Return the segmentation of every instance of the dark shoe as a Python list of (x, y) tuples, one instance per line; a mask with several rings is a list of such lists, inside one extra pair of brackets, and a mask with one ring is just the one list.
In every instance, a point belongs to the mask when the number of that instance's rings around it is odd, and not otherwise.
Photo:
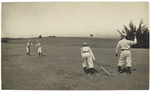
[(121, 66), (118, 66), (118, 72), (122, 71), (121, 70)]
[(90, 68), (90, 69), (91, 74), (94, 78), (96, 75), (94, 68)]
[(127, 67), (127, 74), (130, 74), (131, 76), (131, 72), (130, 67)]
[(95, 74), (97, 73), (95, 71), (93, 67), (92, 69), (92, 73)]
[(92, 76), (93, 75), (92, 68), (89, 68), (89, 74), (90, 72)]
[(89, 69), (91, 70), (91, 73), (92, 77), (95, 77), (96, 75), (94, 68)]
[(87, 75), (87, 72), (86, 67), (82, 67), (84, 68), (84, 71)]
[(118, 66), (118, 70), (117, 74), (119, 75), (121, 72), (121, 66)]
[(28, 53), (26, 54), (30, 56), (30, 53)]

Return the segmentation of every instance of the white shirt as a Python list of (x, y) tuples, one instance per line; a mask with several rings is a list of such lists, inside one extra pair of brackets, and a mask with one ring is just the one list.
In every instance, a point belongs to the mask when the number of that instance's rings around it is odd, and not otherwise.
[(27, 47), (30, 47), (30, 42), (28, 42), (27, 45)]
[(82, 47), (81, 50), (81, 56), (85, 51), (90, 53), (94, 61), (95, 59), (95, 58), (91, 49), (89, 46), (84, 46), (86, 47)]
[(41, 43), (40, 42), (36, 45), (39, 47), (41, 47)]
[(126, 40), (126, 38), (123, 38), (123, 39), (119, 41), (116, 47), (116, 49), (120, 49), (118, 48), (125, 49), (130, 49), (131, 45), (133, 45), (137, 43), (136, 38), (134, 41)]

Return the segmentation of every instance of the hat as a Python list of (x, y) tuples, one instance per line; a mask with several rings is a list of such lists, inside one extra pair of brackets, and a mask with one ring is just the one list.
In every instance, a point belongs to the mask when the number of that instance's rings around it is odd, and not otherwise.
[(83, 45), (87, 45), (87, 42), (83, 42)]
[(120, 36), (124, 38), (125, 37), (128, 35), (126, 33), (122, 33)]
[(126, 31), (119, 32), (121, 31), (117, 30), (120, 34), (121, 37), (124, 38), (128, 35), (124, 32)]

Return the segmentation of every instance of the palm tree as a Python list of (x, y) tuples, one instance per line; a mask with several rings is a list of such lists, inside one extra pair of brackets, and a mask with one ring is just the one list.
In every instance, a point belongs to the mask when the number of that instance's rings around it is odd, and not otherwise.
[(149, 48), (149, 31), (148, 27), (145, 26), (147, 25), (141, 25), (144, 23), (142, 19), (141, 20), (138, 28), (136, 30), (136, 26), (132, 23), (134, 22), (130, 21), (129, 26), (129, 28), (127, 28), (124, 24), (124, 29), (127, 34), (127, 39), (132, 40), (134, 39), (134, 32), (136, 32), (137, 42), (137, 44), (132, 46), (132, 47), (143, 48)]

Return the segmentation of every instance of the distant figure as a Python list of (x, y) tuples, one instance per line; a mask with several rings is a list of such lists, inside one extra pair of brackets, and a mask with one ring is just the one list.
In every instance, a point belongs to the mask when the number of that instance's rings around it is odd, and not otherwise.
[(87, 64), (88, 62), (89, 68), (90, 73), (94, 76), (96, 75), (95, 72), (94, 68), (93, 61), (95, 61), (95, 58), (91, 49), (87, 44), (85, 41), (83, 44), (83, 47), (81, 49), (81, 54), (83, 62), (82, 65), (86, 74), (88, 73), (86, 69)]
[(90, 34), (91, 37), (93, 37), (93, 34)]
[(120, 74), (121, 68), (125, 61), (126, 61), (127, 65), (126, 64), (127, 68), (127, 74), (130, 75), (131, 73), (131, 69), (130, 71), (132, 61), (131, 56), (130, 48), (132, 44), (133, 45), (137, 43), (136, 35), (135, 33), (134, 40), (135, 41), (131, 41), (126, 39), (127, 35), (128, 34), (124, 33), (118, 32), (120, 33), (122, 38), (118, 43), (116, 47), (116, 56), (118, 56), (118, 50), (120, 47), (121, 51), (121, 52), (118, 64), (118, 74)]
[(31, 56), (30, 55), (30, 47), (31, 45), (30, 40), (28, 40), (26, 48), (27, 52), (27, 55)]
[(42, 38), (41, 34), (39, 37), (40, 38)]
[(42, 51), (41, 44), (39, 40), (37, 40), (37, 42), (36, 46), (38, 46), (38, 52), (37, 52), (39, 55), (40, 57), (40, 55), (43, 56), (42, 53)]

